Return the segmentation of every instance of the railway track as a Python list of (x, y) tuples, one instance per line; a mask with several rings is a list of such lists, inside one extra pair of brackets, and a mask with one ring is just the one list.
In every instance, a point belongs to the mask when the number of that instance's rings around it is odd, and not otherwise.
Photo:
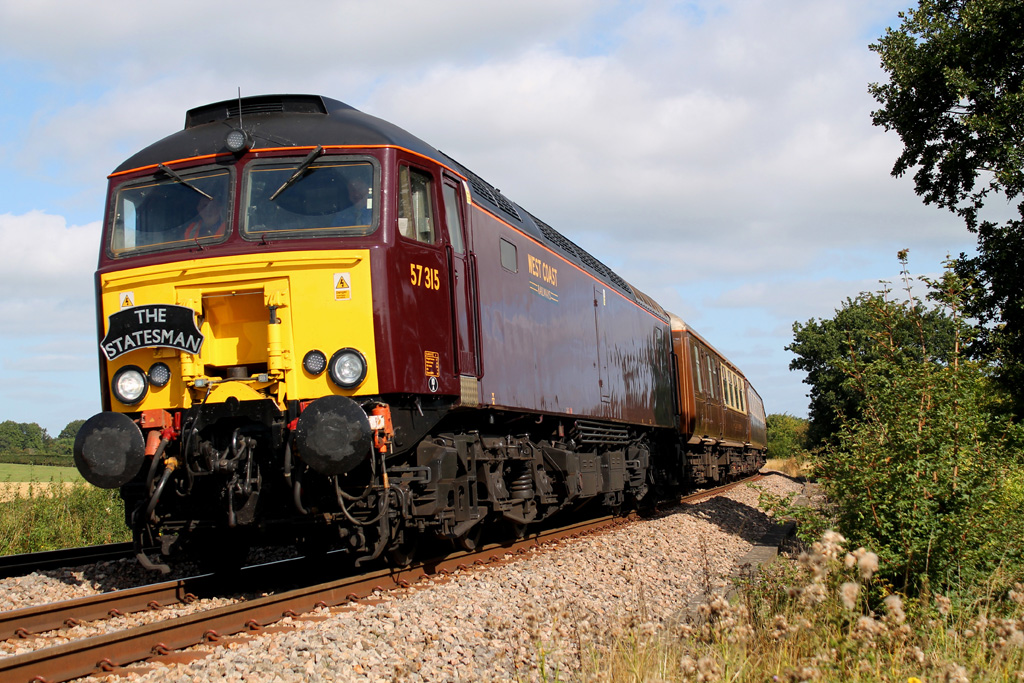
[(0, 556), (0, 579), (7, 578), (37, 571), (122, 559), (134, 556), (134, 545), (130, 542), (75, 548), (4, 556)]
[[(95, 673), (114, 671), (122, 666), (206, 642), (217, 642), (238, 634), (260, 632), (287, 617), (316, 620), (316, 616), (299, 617), (322, 607), (330, 608), (364, 600), (379, 592), (408, 587), (424, 579), (440, 580), (455, 571), (513, 561), (533, 548), (609, 530), (634, 522), (636, 515), (625, 517), (602, 517), (538, 533), (511, 544), (490, 544), (471, 552), (458, 552), (416, 564), (404, 569), (389, 568), (298, 588), (184, 616), (159, 621), (100, 636), (78, 640), (0, 659), (0, 681), (56, 683)], [(19, 610), (0, 614), (0, 632), (6, 638), (30, 636), (86, 621), (189, 602), (199, 594), (217, 590), (217, 577), (207, 575)], [(679, 503), (690, 503), (719, 494), (738, 485), (759, 480), (757, 476), (686, 496)], [(269, 573), (249, 578), (270, 580), (272, 569), (251, 568)], [(291, 560), (263, 567), (272, 567), (302, 560)]]

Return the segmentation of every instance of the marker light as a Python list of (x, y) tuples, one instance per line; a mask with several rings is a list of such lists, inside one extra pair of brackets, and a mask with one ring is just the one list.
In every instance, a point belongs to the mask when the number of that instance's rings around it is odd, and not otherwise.
[(145, 373), (138, 366), (124, 366), (115, 373), (112, 382), (112, 390), (115, 397), (118, 401), (126, 405), (133, 405), (141, 402), (147, 393), (148, 383)]
[(336, 352), (332, 357), (328, 366), (328, 373), (331, 379), (339, 386), (346, 389), (352, 388), (358, 385), (365, 379), (367, 371), (367, 364), (365, 358), (358, 350), (351, 348), (345, 348)]
[(229, 151), (236, 154), (242, 152), (247, 151), (253, 144), (251, 136), (243, 130), (239, 129), (233, 129), (225, 136), (225, 145)]
[(171, 377), (171, 372), (169, 368), (165, 363), (157, 362), (150, 367), (147, 374), (150, 382), (153, 386), (160, 387), (166, 386)]
[(327, 359), (324, 353), (318, 350), (311, 350), (305, 354), (302, 363), (304, 369), (310, 374), (316, 376), (322, 373), (327, 368)]

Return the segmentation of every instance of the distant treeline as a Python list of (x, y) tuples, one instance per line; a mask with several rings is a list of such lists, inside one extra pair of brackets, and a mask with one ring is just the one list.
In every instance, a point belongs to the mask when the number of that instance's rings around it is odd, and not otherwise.
[(46, 429), (35, 423), (20, 423), (9, 420), (0, 423), (0, 462), (18, 464), (62, 466), (72, 466), (73, 448), (75, 436), (85, 420), (76, 420), (69, 422), (57, 437), (50, 436)]

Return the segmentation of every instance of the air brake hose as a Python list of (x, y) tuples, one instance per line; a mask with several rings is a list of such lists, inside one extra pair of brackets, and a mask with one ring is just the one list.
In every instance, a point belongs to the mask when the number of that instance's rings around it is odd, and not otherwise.
[(166, 468), (150, 499), (149, 503), (146, 510), (146, 519), (150, 518), (158, 503), (163, 490), (173, 471), (173, 468)]

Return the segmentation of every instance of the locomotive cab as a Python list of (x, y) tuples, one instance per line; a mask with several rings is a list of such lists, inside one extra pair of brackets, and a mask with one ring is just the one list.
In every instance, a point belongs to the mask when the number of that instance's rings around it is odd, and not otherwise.
[[(360, 505), (373, 517), (388, 491), (358, 498), (391, 457), (413, 448), (423, 434), (459, 401), (467, 381), (477, 382), (476, 323), (463, 179), (417, 151), (425, 145), (406, 134), (396, 142), (393, 127), (342, 105), (333, 111), (319, 98), (298, 98), (284, 109), (307, 107), (306, 119), (291, 112), (250, 118), (255, 146), (236, 153), (225, 150), (224, 133), (231, 116), (219, 119), (205, 108), (188, 113), (186, 130), (138, 153), (111, 175), (103, 244), (96, 279), (104, 411), (84, 424), (76, 440), (75, 461), (84, 478), (97, 486), (120, 487), (139, 544), (170, 546), (185, 528), (240, 527), (274, 518), (289, 537), (318, 510), (329, 507), (358, 520)], [(310, 138), (309, 145), (259, 145), (283, 136)], [(208, 153), (182, 159), (175, 136)], [(337, 129), (324, 125), (340, 113)]]

